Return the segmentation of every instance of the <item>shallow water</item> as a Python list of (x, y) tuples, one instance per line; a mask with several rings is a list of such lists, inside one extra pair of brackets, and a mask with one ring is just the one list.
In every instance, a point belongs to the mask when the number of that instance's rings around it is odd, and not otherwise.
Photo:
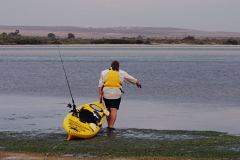
[[(140, 90), (129, 84), (125, 84), (123, 98), (116, 127), (125, 128), (173, 129), (194, 130), (210, 130), (227, 132), (236, 134), (240, 133), (238, 126), (240, 120), (239, 116), (240, 110), (240, 47), (141, 47), (137, 46), (133, 47), (115, 47), (107, 46), (96, 47), (86, 46), (82, 47), (76, 46), (66, 46), (60, 48), (76, 102), (81, 104), (97, 100), (97, 85), (100, 74), (100, 71), (108, 67), (112, 60), (116, 59), (121, 62), (121, 68), (127, 71), (134, 76), (140, 79), (144, 87)], [(1, 46), (0, 49), (0, 125), (0, 131), (27, 131), (32, 130), (48, 132), (63, 132), (62, 126), (62, 121), (68, 110), (65, 106), (70, 100), (63, 73), (59, 60), (57, 47), (35, 46), (16, 47), (8, 46)]]
[[(116, 124), (116, 128), (143, 128), (148, 129), (171, 130), (206, 130), (226, 132), (234, 134), (240, 134), (240, 129), (237, 127), (240, 121), (239, 114), (240, 116), (240, 111), (239, 106), (233, 105), (228, 105), (226, 106), (214, 104), (177, 103), (163, 103), (159, 101), (151, 102), (131, 100), (124, 100), (121, 105), (121, 109), (119, 111), (118, 120)], [(69, 110), (66, 106), (70, 99), (57, 97), (42, 97), (20, 96), (11, 96), (1, 95), (0, 98), (1, 103), (0, 124), (0, 131), (34, 131), (48, 133), (54, 132), (55, 133), (60, 133), (64, 132), (62, 128), (62, 123), (65, 116)], [(91, 98), (77, 98), (75, 102), (81, 102), (81, 105), (97, 99)], [(106, 128), (106, 123), (102, 126)]]

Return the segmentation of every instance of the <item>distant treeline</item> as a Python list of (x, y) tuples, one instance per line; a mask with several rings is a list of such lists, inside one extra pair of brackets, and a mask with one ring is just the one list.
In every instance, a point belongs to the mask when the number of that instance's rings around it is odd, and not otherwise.
[(187, 36), (183, 38), (148, 38), (141, 36), (135, 37), (109, 38), (94, 39), (82, 38), (76, 38), (74, 34), (72, 33), (68, 33), (66, 38), (61, 38), (57, 37), (54, 33), (50, 33), (45, 37), (29, 36), (25, 36), (21, 35), (19, 30), (14, 31), (16, 32), (6, 33), (1, 33), (0, 36), (0, 45), (10, 45), (19, 44), (17, 45), (26, 44), (33, 44), (37, 45), (37, 44), (41, 45), (42, 44), (149, 44), (147, 45), (156, 44), (186, 44), (207, 45), (240, 45), (240, 37), (238, 38), (196, 38), (193, 36)]

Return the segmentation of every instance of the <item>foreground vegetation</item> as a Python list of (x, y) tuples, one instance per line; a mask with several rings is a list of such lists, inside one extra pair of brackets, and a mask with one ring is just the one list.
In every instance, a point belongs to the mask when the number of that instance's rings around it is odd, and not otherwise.
[(22, 133), (8, 132), (0, 132), (0, 151), (26, 152), (41, 153), (53, 155), (72, 155), (78, 157), (84, 156), (85, 157), (160, 157), (175, 157), (182, 158), (205, 159), (236, 159), (240, 157), (240, 137), (217, 132), (184, 131), (165, 131), (151, 130), (129, 129), (122, 129), (114, 132), (115, 133), (110, 133), (104, 130), (96, 138), (85, 140), (80, 140), (66, 141), (66, 134), (62, 133), (55, 134), (26, 132)]
[(240, 45), (240, 37), (238, 38), (196, 38), (192, 36), (187, 36), (183, 38), (147, 38), (142, 36), (134, 37), (111, 38), (91, 39), (75, 38), (75, 35), (72, 33), (68, 33), (67, 37), (65, 38), (61, 38), (52, 33), (50, 33), (45, 37), (23, 36), (21, 35), (19, 30), (14, 31), (16, 32), (8, 33), (0, 33), (0, 45), (12, 45), (16, 44), (20, 45), (25, 44), (36, 44), (34, 45), (40, 44), (38, 45), (45, 44), (149, 44), (147, 45), (156, 44), (186, 44), (207, 45)]

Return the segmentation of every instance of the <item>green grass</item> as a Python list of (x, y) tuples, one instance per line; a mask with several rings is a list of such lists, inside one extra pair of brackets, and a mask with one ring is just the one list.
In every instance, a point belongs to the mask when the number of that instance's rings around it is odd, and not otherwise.
[(167, 131), (151, 130), (129, 129), (122, 129), (110, 134), (104, 131), (94, 138), (86, 140), (80, 140), (66, 141), (66, 134), (58, 133), (60, 134), (45, 134), (26, 132), (22, 133), (6, 132), (0, 132), (0, 150), (23, 152), (31, 152), (57, 154), (79, 154), (99, 156), (129, 157), (148, 156), (186, 157), (197, 158), (218, 159), (222, 158), (233, 159), (240, 157), (240, 137), (218, 132), (190, 131)]

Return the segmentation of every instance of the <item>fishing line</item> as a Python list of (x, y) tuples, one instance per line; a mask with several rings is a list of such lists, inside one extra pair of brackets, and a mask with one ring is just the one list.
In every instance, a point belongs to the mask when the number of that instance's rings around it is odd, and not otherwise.
[(72, 93), (71, 89), (67, 75), (63, 61), (60, 50), (60, 48), (58, 45), (58, 50), (59, 56), (61, 60), (62, 68), (64, 72), (66, 82), (69, 90), (73, 105), (69, 104), (68, 105), (69, 108), (73, 107), (73, 113), (74, 113), (78, 112), (76, 111), (76, 107)]

